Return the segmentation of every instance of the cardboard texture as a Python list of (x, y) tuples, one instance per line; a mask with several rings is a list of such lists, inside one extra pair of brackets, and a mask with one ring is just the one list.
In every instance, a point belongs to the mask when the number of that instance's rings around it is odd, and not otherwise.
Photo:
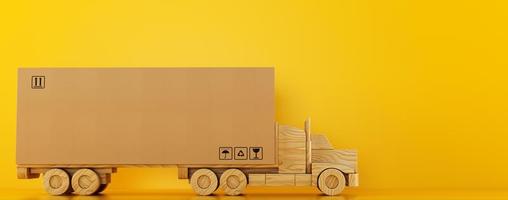
[[(19, 69), (18, 84), (17, 164), (54, 164), (125, 164), (149, 165), (198, 164), (204, 165), (215, 164), (230, 165), (241, 164), (276, 164), (276, 135), (274, 129), (274, 68), (71, 68), (26, 68)], [(256, 152), (243, 152), (236, 160), (233, 154), (235, 147), (251, 151), (256, 148), (262, 148)], [(220, 148), (233, 149), (229, 153), (219, 151)], [(251, 159), (248, 155), (257, 155), (256, 159)]]

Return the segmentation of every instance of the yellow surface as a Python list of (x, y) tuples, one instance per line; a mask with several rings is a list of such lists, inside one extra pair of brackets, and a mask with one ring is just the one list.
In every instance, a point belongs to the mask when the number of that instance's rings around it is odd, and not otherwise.
[(179, 200), (183, 199), (194, 200), (459, 200), (463, 199), (474, 200), (493, 200), (508, 199), (508, 191), (494, 190), (465, 191), (463, 190), (448, 190), (444, 191), (440, 190), (371, 190), (367, 191), (359, 190), (346, 191), (342, 196), (325, 196), (321, 195), (313, 188), (306, 187), (304, 188), (271, 188), (261, 187), (247, 189), (246, 194), (241, 196), (226, 196), (222, 193), (217, 193), (211, 196), (196, 196), (189, 190), (110, 190), (99, 196), (78, 196), (74, 195), (68, 196), (49, 196), (41, 191), (33, 190), (18, 190), (0, 191), (2, 195), (0, 199), (13, 200), (89, 200)]
[[(0, 3), (0, 92), (1, 96), (0, 107), (0, 188), (36, 189), (42, 192), (41, 180), (17, 180), (15, 172), (16, 68), (26, 66), (276, 66), (276, 96), (277, 118), (280, 123), (302, 126), (306, 116), (312, 116), (314, 132), (326, 133), (335, 146), (341, 148), (355, 148), (359, 150), (360, 183), (362, 189), (471, 189), (508, 189), (508, 102), (508, 25), (508, 1), (482, 1), (410, 1), (406, 0), (368, 1), (155, 1), (35, 1), (7, 1)], [(111, 188), (162, 189), (189, 188), (186, 181), (176, 180), (176, 169), (121, 169), (113, 177)]]

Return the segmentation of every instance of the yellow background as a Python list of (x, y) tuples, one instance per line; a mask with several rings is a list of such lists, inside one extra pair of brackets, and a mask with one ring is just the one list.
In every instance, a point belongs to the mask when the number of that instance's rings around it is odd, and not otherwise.
[[(41, 180), (17, 180), (15, 170), (16, 93), (16, 69), (23, 66), (151, 66), (276, 66), (276, 94), (277, 120), (281, 123), (302, 126), (306, 116), (312, 116), (314, 132), (326, 133), (337, 148), (356, 148), (359, 152), (361, 187), (365, 189), (466, 189), (471, 188), (508, 189), (508, 78), (508, 4), (504, 1), (411, 1), (407, 0), (367, 1), (160, 1), (16, 1), (0, 3), (0, 95), (0, 188), (42, 188)], [(162, 189), (189, 188), (186, 181), (176, 180), (176, 168), (164, 169), (121, 169), (113, 177), (112, 188), (141, 188)]]

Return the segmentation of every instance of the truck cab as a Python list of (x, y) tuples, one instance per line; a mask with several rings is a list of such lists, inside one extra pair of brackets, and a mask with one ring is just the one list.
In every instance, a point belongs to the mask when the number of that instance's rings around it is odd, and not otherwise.
[[(208, 195), (214, 192), (217, 187), (223, 189), (226, 194), (231, 195), (237, 195), (243, 192), (243, 189), (247, 186), (315, 186), (323, 193), (327, 195), (337, 195), (341, 193), (346, 186), (351, 187), (355, 187), (359, 186), (359, 176), (357, 168), (357, 154), (355, 150), (339, 150), (334, 148), (325, 135), (317, 134), (311, 134), (310, 127), (310, 119), (306, 119), (304, 129), (300, 129), (295, 127), (276, 124), (275, 129), (277, 136), (277, 164), (275, 167), (251, 166), (246, 166), (219, 170), (215, 168), (190, 169), (190, 173), (184, 170), (185, 178), (190, 177), (190, 182), (193, 189), (198, 195)], [(216, 182), (217, 186), (210, 184)]]

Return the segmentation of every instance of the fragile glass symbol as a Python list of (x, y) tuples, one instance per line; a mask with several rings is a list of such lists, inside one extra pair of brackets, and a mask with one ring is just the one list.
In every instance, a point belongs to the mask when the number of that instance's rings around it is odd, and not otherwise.
[(258, 156), (258, 154), (260, 150), (260, 148), (254, 148), (252, 149), (255, 154), (254, 158), (252, 159), (260, 159)]

